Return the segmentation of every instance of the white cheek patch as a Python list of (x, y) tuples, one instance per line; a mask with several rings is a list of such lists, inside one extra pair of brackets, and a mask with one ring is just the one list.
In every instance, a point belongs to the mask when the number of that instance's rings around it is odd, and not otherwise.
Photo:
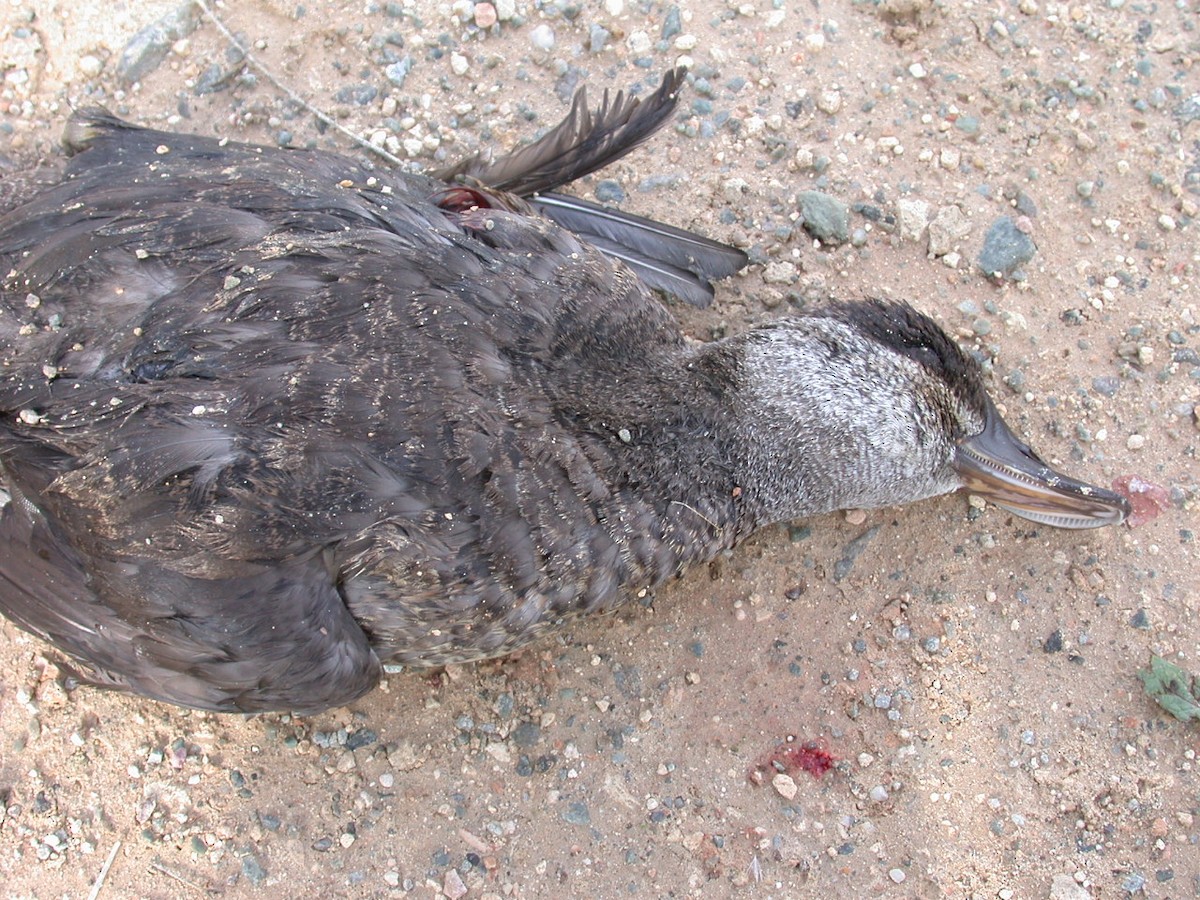
[(745, 375), (748, 398), (752, 398), (754, 425), (780, 455), (790, 458), (793, 477), (800, 478), (799, 501), (824, 496), (824, 507), (899, 505), (955, 489), (959, 485), (950, 466), (954, 436), (946, 431), (970, 418), (947, 384), (917, 361), (898, 353), (890, 353), (843, 325), (826, 321), (814, 326), (823, 333), (784, 328), (763, 334), (764, 340), (748, 346)]

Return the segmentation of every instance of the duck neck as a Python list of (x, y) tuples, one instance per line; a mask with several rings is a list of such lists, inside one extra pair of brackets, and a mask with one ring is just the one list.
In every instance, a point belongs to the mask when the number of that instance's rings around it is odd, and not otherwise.
[[(739, 340), (732, 339), (691, 349), (678, 345), (642, 358), (640, 365), (621, 368), (593, 361), (575, 370), (588, 373), (587, 380), (574, 378), (559, 399), (576, 432), (586, 422), (588, 435), (582, 442), (595, 470), (608, 473), (604, 480), (615, 488), (602, 505), (607, 531), (638, 563), (642, 576), (651, 584), (676, 574), (689, 564), (706, 560), (773, 520), (755, 469), (774, 455), (754, 446), (762, 437), (745, 424)], [(779, 480), (768, 473), (765, 481), (775, 484)]]
[(653, 504), (663, 542), (678, 549), (680, 564), (708, 558), (767, 524), (854, 507), (871, 508), (905, 503), (953, 490), (957, 485), (940, 462), (949, 453), (935, 404), (930, 402), (918, 367), (858, 345), (854, 336), (825, 325), (795, 320), (687, 350), (638, 371), (615, 373), (591, 422), (609, 422), (608, 448), (623, 472), (631, 493)]

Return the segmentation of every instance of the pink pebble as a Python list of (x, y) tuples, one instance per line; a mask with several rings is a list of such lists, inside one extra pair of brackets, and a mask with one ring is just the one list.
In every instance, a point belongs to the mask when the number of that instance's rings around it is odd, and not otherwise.
[(480, 28), (487, 29), (494, 25), (498, 19), (496, 8), (492, 3), (482, 2), (474, 5), (474, 20), (476, 25)]

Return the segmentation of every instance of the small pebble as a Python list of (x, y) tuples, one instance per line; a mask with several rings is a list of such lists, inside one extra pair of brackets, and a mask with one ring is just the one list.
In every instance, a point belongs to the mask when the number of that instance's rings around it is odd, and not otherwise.
[(389, 64), (384, 70), (384, 75), (391, 84), (397, 87), (402, 87), (413, 64), (411, 57), (407, 56), (397, 62)]
[[(928, 224), (928, 234), (929, 238), (928, 251), (933, 256), (942, 257), (956, 250), (960, 243), (971, 234), (971, 222), (961, 208), (952, 204), (938, 209), (935, 217)], [(918, 234), (913, 240), (920, 239)]]
[(977, 260), (979, 268), (989, 277), (1014, 277), (1020, 266), (1032, 259), (1036, 251), (1036, 244), (1026, 233), (1019, 228), (1017, 223), (1012, 217), (1002, 216), (993, 222), (985, 237), (983, 246)]
[(778, 773), (772, 779), (772, 785), (776, 792), (786, 799), (790, 800), (794, 798), (798, 792), (798, 788), (793, 778), (785, 773)]
[(1053, 875), (1049, 896), (1051, 900), (1093, 900), (1090, 892), (1076, 881), (1072, 875), (1066, 874)]
[(451, 900), (459, 900), (467, 894), (468, 890), (460, 875), (456, 869), (449, 869), (445, 875), (443, 883), (443, 893)]
[(898, 201), (896, 205), (899, 230), (899, 235), (902, 240), (920, 241), (929, 223), (931, 207), (929, 203), (923, 200), (906, 198)]
[(567, 808), (560, 812), (560, 817), (564, 822), (574, 825), (587, 825), (591, 822), (589, 809), (587, 803), (580, 801), (576, 801), (568, 804)]
[(247, 854), (242, 860), (242, 872), (254, 886), (259, 886), (263, 883), (267, 876), (267, 872), (257, 858), (252, 854)]
[(553, 29), (549, 25), (542, 23), (533, 28), (530, 34), (530, 40), (534, 47), (539, 50), (546, 51), (553, 49), (555, 42), (555, 34)]
[(682, 32), (682, 19), (680, 10), (678, 6), (672, 5), (668, 9), (663, 21), (660, 35), (662, 40), (666, 41), (670, 40)]
[(818, 109), (829, 115), (835, 114), (842, 108), (842, 95), (840, 91), (832, 90), (827, 91), (822, 91), (818, 96), (816, 102)]
[(488, 2), (483, 2), (475, 4), (473, 12), (474, 20), (477, 27), (484, 29), (490, 28), (497, 23), (498, 17), (496, 6)]
[(93, 78), (99, 75), (103, 69), (104, 65), (103, 61), (96, 56), (88, 54), (80, 58), (79, 63), (80, 72), (88, 78)]
[(849, 238), (848, 207), (838, 199), (819, 191), (808, 190), (799, 193), (798, 202), (805, 229), (814, 237), (826, 244), (844, 244)]
[(649, 52), (653, 45), (653, 41), (645, 31), (633, 31), (626, 40), (626, 47), (636, 56), (641, 56)]

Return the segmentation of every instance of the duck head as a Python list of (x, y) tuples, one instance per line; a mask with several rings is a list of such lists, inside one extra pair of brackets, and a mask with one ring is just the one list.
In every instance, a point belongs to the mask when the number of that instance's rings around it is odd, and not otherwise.
[(751, 407), (743, 417), (757, 422), (766, 436), (759, 451), (753, 450), (745, 479), (768, 519), (781, 520), (843, 508), (868, 508), (901, 504), (958, 490), (969, 490), (1026, 519), (1058, 527), (1080, 529), (1121, 523), (1131, 510), (1126, 498), (1055, 471), (1013, 433), (984, 389), (981, 368), (934, 321), (904, 303), (870, 300), (832, 306), (810, 315), (784, 320), (748, 334), (741, 370), (744, 393)]

